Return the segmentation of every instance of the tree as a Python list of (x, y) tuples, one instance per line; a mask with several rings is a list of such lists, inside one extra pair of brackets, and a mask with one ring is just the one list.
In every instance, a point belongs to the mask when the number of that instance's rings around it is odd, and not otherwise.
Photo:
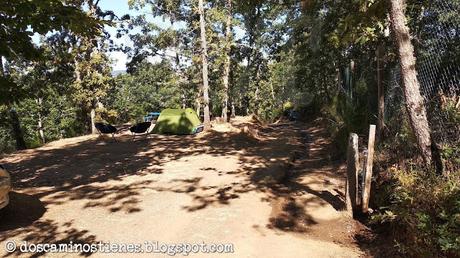
[[(2, 24), (0, 31), (0, 70), (4, 71), (4, 65), (15, 60), (36, 60), (40, 58), (42, 53), (32, 41), (31, 35), (35, 33), (43, 35), (50, 31), (67, 29), (79, 35), (95, 35), (102, 25), (100, 21), (89, 16), (81, 10), (79, 5), (66, 3), (60, 0), (51, 0), (47, 1), (35, 0), (4, 0), (0, 2), (0, 24)], [(0, 75), (0, 82), (2, 86), (0, 90), (0, 103), (11, 103), (26, 95), (19, 90), (11, 77), (2, 72)]]
[(232, 10), (232, 0), (227, 0), (226, 5), (227, 10), (227, 14), (225, 26), (225, 59), (224, 63), (223, 86), (224, 86), (223, 93), (223, 100), (222, 117), (225, 122), (229, 121), (228, 120), (228, 116), (229, 94), (229, 80), (230, 74), (231, 60), (232, 26), (232, 21), (233, 17)]
[[(89, 118), (90, 130), (92, 134), (96, 134), (97, 130), (95, 126), (96, 118), (96, 108), (104, 108), (100, 99), (104, 98), (111, 82), (109, 59), (105, 53), (106, 45), (103, 38), (100, 33), (89, 36), (81, 36), (75, 35), (74, 55), (75, 71), (75, 81), (73, 85), (75, 96), (75, 100), (79, 102), (82, 111), (89, 113)], [(88, 16), (93, 17), (96, 19), (101, 19), (100, 15), (105, 15), (98, 12), (98, 0), (88, 0)]]
[(50, 31), (66, 29), (71, 30), (77, 34), (91, 35), (97, 32), (102, 25), (99, 21), (88, 16), (81, 10), (79, 5), (69, 4), (59, 0), (42, 1), (40, 0), (6, 0), (0, 2), (0, 24), (2, 24), (0, 31), (0, 104), (6, 105), (10, 111), (11, 123), (16, 141), (17, 149), (24, 149), (26, 146), (19, 118), (13, 105), (23, 98), (27, 97), (28, 93), (15, 82), (15, 80), (8, 71), (9, 64), (16, 61), (21, 62), (33, 60), (39, 60), (42, 56), (42, 52), (32, 41), (30, 36), (36, 33), (43, 35)]
[(426, 110), (424, 102), (420, 92), (420, 85), (417, 77), (417, 73), (415, 69), (416, 65), (416, 59), (414, 55), (414, 48), (411, 42), (411, 38), (405, 15), (405, 0), (391, 0), (391, 9), (390, 14), (392, 27), (394, 32), (395, 38), (397, 45), (400, 61), (402, 79), (404, 88), (404, 94), (406, 101), (406, 106), (408, 113), (411, 126), (417, 140), (417, 144), (425, 161), (428, 165), (432, 164), (432, 159), (430, 127), (428, 123)]
[(209, 127), (210, 123), (210, 118), (209, 97), (209, 93), (208, 70), (208, 58), (207, 49), (206, 28), (205, 15), (203, 3), (203, 0), (198, 0), (198, 11), (200, 18), (200, 35), (201, 49), (202, 71), (202, 87), (204, 107), (203, 109), (204, 115), (204, 122), (205, 128)]
[(116, 77), (115, 82), (108, 95), (108, 98), (105, 104), (106, 108), (110, 110), (115, 110), (117, 114), (117, 121), (122, 123), (138, 121), (148, 112), (158, 112), (166, 108), (179, 108), (181, 103), (181, 94), (182, 86), (180, 82), (180, 78), (175, 71), (172, 64), (167, 60), (163, 60), (162, 62), (154, 64), (145, 61), (139, 64), (136, 72), (129, 74), (123, 74)]

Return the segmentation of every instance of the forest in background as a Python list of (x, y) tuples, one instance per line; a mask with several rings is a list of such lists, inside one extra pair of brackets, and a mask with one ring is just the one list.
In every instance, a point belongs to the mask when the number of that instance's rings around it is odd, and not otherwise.
[[(378, 175), (375, 181), (377, 192), (373, 198), (374, 206), (379, 208), (369, 222), (381, 225), (391, 224), (393, 230), (408, 238), (395, 240), (400, 252), (410, 254), (458, 254), (460, 247), (460, 190), (459, 107), (460, 21), (458, 0), (408, 0), (405, 14), (416, 56), (422, 95), (426, 104), (433, 154), (442, 169), (434, 169), (420, 158), (426, 156), (414, 129), (412, 113), (405, 105), (404, 81), (397, 42), (390, 18), (391, 3), (400, 1), (371, 0), (277, 1), (194, 0), (190, 1), (128, 0), (131, 9), (139, 10), (139, 15), (116, 15), (111, 11), (101, 9), (97, 0), (4, 0), (0, 5), (0, 68), (0, 154), (35, 147), (51, 141), (95, 132), (94, 122), (101, 121), (117, 124), (140, 121), (145, 114), (168, 108), (191, 107), (197, 110), (208, 124), (210, 117), (221, 117), (225, 121), (234, 115), (254, 115), (267, 122), (274, 121), (293, 109), (305, 120), (320, 116), (329, 120), (331, 133), (343, 155), (350, 131), (366, 136), (369, 124), (377, 124), (379, 140), (377, 163)], [(126, 73), (115, 75), (111, 69), (110, 51), (122, 51), (129, 56)], [(133, 45), (118, 45), (107, 31), (107, 27), (117, 28), (117, 38), (128, 36)], [(149, 17), (161, 17), (170, 23), (169, 27), (158, 26)], [(35, 33), (41, 34), (39, 45), (35, 44), (30, 37)], [(160, 57), (162, 61), (152, 62), (152, 57)], [(414, 244), (422, 247), (416, 250), (409, 247)]]

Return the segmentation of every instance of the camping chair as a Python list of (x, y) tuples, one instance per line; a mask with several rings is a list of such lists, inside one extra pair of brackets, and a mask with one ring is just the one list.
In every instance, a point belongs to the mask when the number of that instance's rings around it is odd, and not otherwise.
[(109, 124), (101, 123), (95, 123), (95, 126), (101, 136), (104, 134), (110, 134), (112, 135), (112, 139), (116, 140), (114, 136), (114, 135), (117, 131), (117, 128)]
[(131, 127), (130, 126), (130, 130), (133, 136), (133, 141), (135, 138), (136, 134), (145, 134), (147, 138), (149, 132), (148, 131), (151, 125), (151, 122), (141, 122), (143, 123), (139, 123)]
[(198, 125), (195, 129), (194, 127), (193, 134), (197, 134), (203, 132), (204, 130), (204, 125), (202, 124), (200, 125)]

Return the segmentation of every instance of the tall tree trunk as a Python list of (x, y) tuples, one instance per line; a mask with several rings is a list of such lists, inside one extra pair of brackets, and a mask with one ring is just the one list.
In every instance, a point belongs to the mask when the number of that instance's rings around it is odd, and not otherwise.
[(418, 146), (427, 165), (432, 165), (431, 139), (430, 130), (427, 118), (426, 110), (423, 99), (420, 92), (420, 86), (415, 68), (416, 66), (416, 59), (414, 55), (414, 48), (412, 44), (409, 29), (406, 23), (405, 11), (406, 5), (404, 0), (391, 0), (391, 12), (390, 12), (392, 28), (393, 28), (399, 53), (402, 79), (403, 79), (404, 92), (406, 103), (406, 107), (412, 129), (416, 137)]
[(381, 59), (382, 51), (382, 47), (380, 44), (377, 48), (376, 53), (377, 73), (377, 77), (378, 99), (378, 111), (377, 132), (377, 138), (380, 142), (381, 141), (383, 133), (384, 126), (384, 118), (385, 104), (384, 91), (384, 87), (382, 81), (382, 68)]
[[(180, 81), (179, 83), (181, 84), (186, 81), (186, 77), (182, 71), (180, 64), (180, 60), (179, 51), (176, 47), (175, 49), (175, 63), (176, 65), (175, 70), (178, 75), (179, 75)], [(181, 105), (182, 109), (185, 109), (186, 107), (186, 92), (184, 88), (182, 87), (181, 86), (182, 91), (181, 96)], [(178, 43), (174, 42), (174, 46), (175, 45)], [(171, 20), (171, 25), (173, 25), (173, 23)]]
[[(24, 138), (24, 136), (21, 127), (20, 121), (18, 115), (16, 111), (12, 105), (11, 106), (12, 101), (6, 106), (9, 110), (10, 120), (12, 127), (13, 136), (14, 136), (16, 144), (16, 149), (18, 150), (22, 150), (27, 148)], [(7, 73), (5, 70), (3, 62), (3, 58), (0, 54), (0, 76), (4, 77)]]
[(197, 115), (201, 117), (201, 105), (198, 101), (196, 107), (196, 113), (199, 114)]
[(95, 105), (93, 104), (91, 108), (90, 114), (91, 122), (91, 133), (93, 134), (97, 134), (98, 132), (96, 126), (95, 128), (96, 118), (96, 110), (99, 109), (103, 109), (104, 107), (104, 106), (102, 102), (101, 103), (98, 97), (96, 97)]
[(42, 106), (42, 98), (40, 97), (37, 98), (37, 103), (39, 108), (38, 117), (38, 122), (37, 120), (38, 125), (38, 129), (40, 138), (43, 144), (47, 143), (46, 142), (43, 126), (42, 115), (41, 116)]
[(0, 75), (2, 78), (5, 74), (4, 72), (3, 61), (3, 56), (0, 55)]
[[(90, 118), (91, 134), (97, 134), (98, 132), (96, 126), (95, 128), (96, 118), (96, 108), (101, 108), (103, 107), (98, 97), (96, 97), (91, 101), (90, 114)], [(87, 38), (88, 43), (85, 57), (85, 61), (90, 61), (91, 59), (91, 55), (97, 53), (98, 51), (97, 43), (97, 39), (95, 38)], [(88, 0), (89, 10), (88, 15), (92, 17), (97, 18), (97, 8), (99, 1), (100, 0), (90, 0), (89, 2)]]
[(9, 107), (10, 112), (10, 116), (12, 127), (13, 134), (16, 142), (16, 149), (19, 150), (27, 149), (23, 133), (18, 115), (16, 111), (13, 107)]
[(92, 106), (90, 112), (90, 117), (91, 129), (91, 133), (93, 134), (97, 134), (97, 130), (95, 126), (95, 122), (96, 110), (94, 106)]
[(227, 113), (228, 113), (229, 95), (228, 97), (229, 85), (230, 65), (231, 59), (230, 55), (231, 47), (231, 33), (232, 27), (231, 29), (232, 23), (232, 0), (227, 0), (227, 10), (226, 29), (225, 38), (226, 36), (225, 48), (225, 52), (226, 58), (225, 56), (224, 71), (223, 79), (224, 91), (223, 93), (224, 95), (222, 113), (222, 117), (223, 121), (228, 122), (228, 118)]
[(210, 124), (210, 118), (209, 99), (209, 95), (208, 72), (207, 48), (206, 31), (206, 27), (205, 20), (204, 7), (203, 0), (199, 0), (199, 4), (198, 8), (200, 17), (200, 33), (202, 53), (201, 52), (202, 60), (202, 72), (203, 86), (202, 91), (203, 89), (204, 118), (204, 122), (205, 128), (208, 128)]

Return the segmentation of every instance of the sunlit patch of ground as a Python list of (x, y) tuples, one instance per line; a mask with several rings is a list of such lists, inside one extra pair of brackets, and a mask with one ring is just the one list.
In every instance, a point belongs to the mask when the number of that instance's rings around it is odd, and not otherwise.
[[(176, 136), (154, 135), (133, 139), (127, 132), (117, 136), (117, 142), (95, 136), (85, 136), (54, 142), (37, 149), (18, 152), (0, 159), (11, 172), (15, 193), (10, 206), (2, 212), (3, 217), (0, 228), (0, 247), (8, 240), (38, 242), (72, 242), (90, 243), (100, 241), (109, 242), (142, 243), (146, 241), (157, 241), (173, 243), (187, 242), (196, 243), (206, 242), (233, 243), (237, 257), (354, 257), (363, 254), (352, 240), (353, 226), (341, 211), (343, 204), (343, 167), (330, 161), (327, 147), (329, 143), (323, 137), (321, 128), (309, 127), (303, 124), (281, 123), (274, 125), (263, 125), (248, 117), (237, 117), (229, 124), (214, 124), (211, 130), (196, 136)], [(308, 141), (302, 137), (306, 134), (310, 135)]]

